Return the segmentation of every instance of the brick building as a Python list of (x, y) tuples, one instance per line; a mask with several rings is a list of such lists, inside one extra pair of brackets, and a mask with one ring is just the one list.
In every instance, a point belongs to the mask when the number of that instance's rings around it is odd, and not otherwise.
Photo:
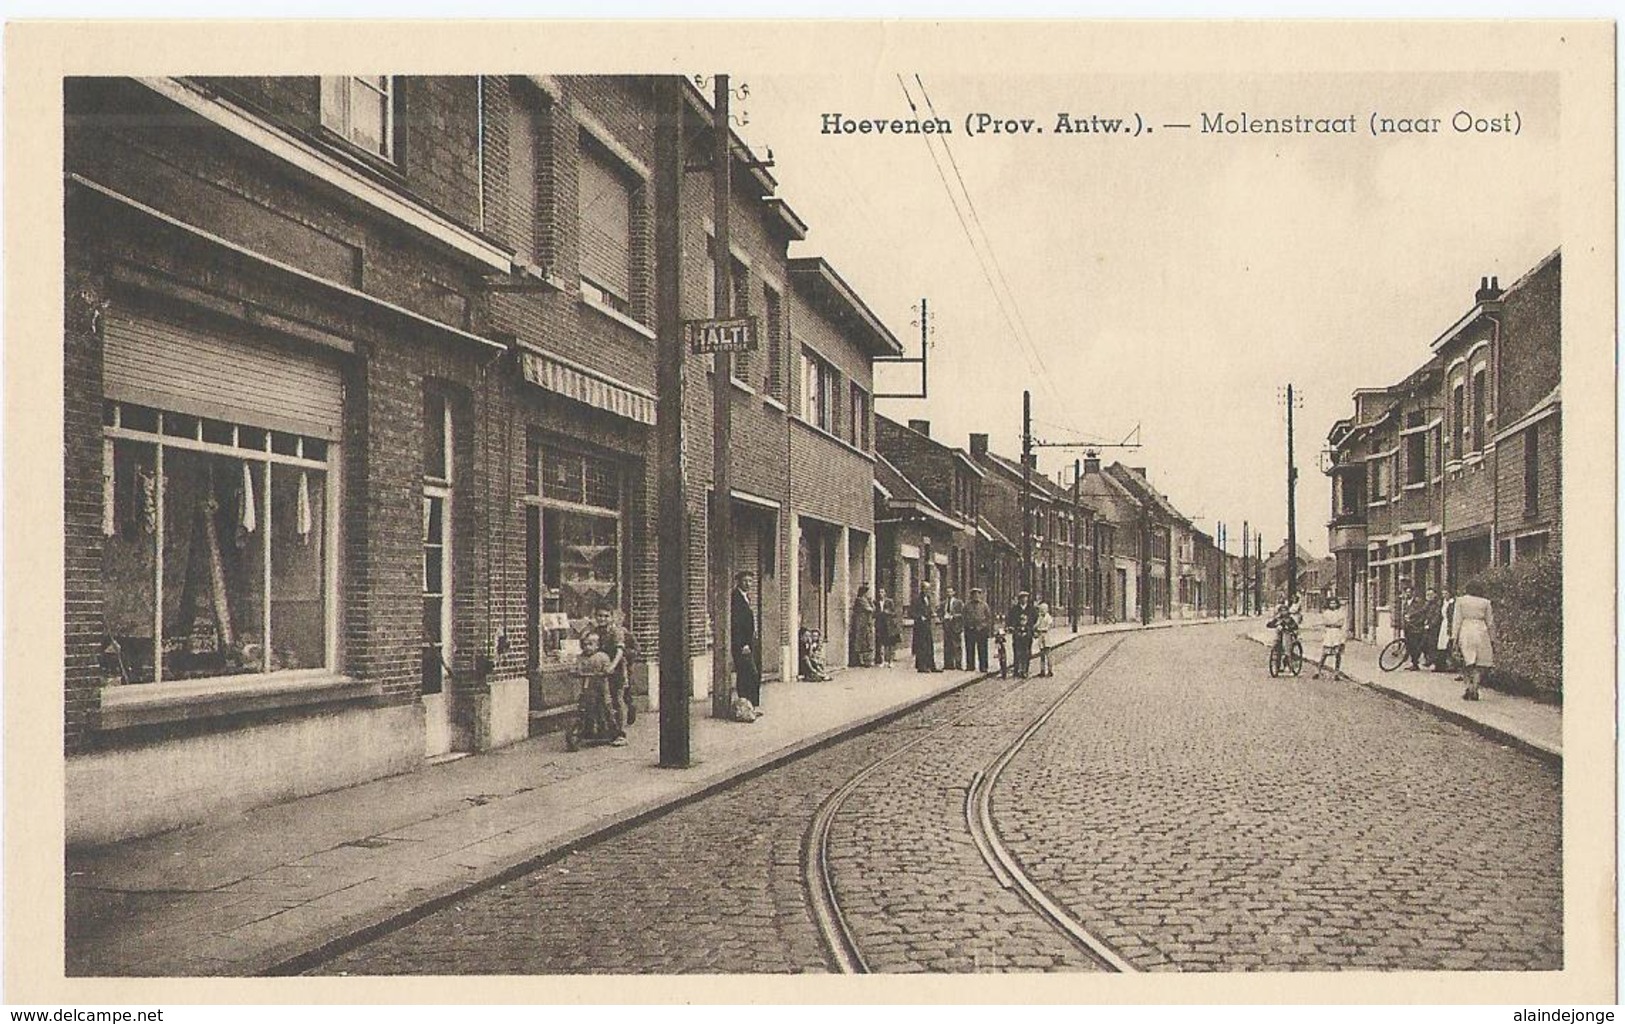
[(1431, 354), (1417, 369), (1392, 386), (1356, 390), (1354, 414), (1332, 426), (1323, 465), (1334, 483), (1328, 536), (1340, 593), (1349, 596), (1351, 628), (1356, 635), (1385, 639), (1394, 631), (1393, 610), (1401, 584), (1454, 587), (1488, 568), (1559, 549), (1561, 537), (1560, 449), (1560, 253), (1556, 250), (1503, 292), (1494, 279), (1483, 279), (1467, 312), (1430, 344)]
[[(645, 702), (656, 686), (655, 414), (654, 89), (649, 77), (382, 77), (71, 80), (66, 87), (65, 552), (65, 730), (69, 842), (96, 842), (161, 830), (263, 803), (414, 769), (432, 758), (490, 749), (548, 727), (574, 700), (568, 669), (583, 622), (599, 607), (620, 612), (635, 636), (634, 689)], [(898, 346), (825, 265), (809, 260), (794, 329), (787, 244), (806, 230), (736, 136), (730, 268), (736, 311), (760, 317), (763, 348), (736, 363), (732, 437), (735, 565), (759, 573), (767, 672), (781, 673), (799, 617), (845, 611), (835, 592), (870, 571), (869, 356)], [(708, 681), (705, 515), (711, 464), (711, 389), (696, 358), (687, 394), (693, 645), (698, 690)], [(711, 312), (710, 177), (689, 174), (683, 198), (683, 317)], [(831, 365), (830, 426), (820, 426), (801, 389), (810, 353)], [(683, 85), (690, 149), (704, 147), (712, 116), (703, 96)], [(840, 489), (816, 479), (833, 458), (848, 462)], [(836, 529), (834, 558), (819, 530)]]
[(788, 448), (791, 554), (791, 622), (820, 631), (825, 639), (825, 661), (832, 666), (850, 665), (849, 614), (858, 585), (876, 580), (875, 503), (873, 499), (875, 419), (873, 408), (873, 360), (880, 356), (901, 356), (902, 344), (826, 261), (817, 257), (790, 260), (790, 357), (793, 361)]
[(1141, 579), (1138, 590), (1142, 600), (1140, 614), (1143, 622), (1171, 618), (1175, 614), (1182, 554), (1179, 542), (1188, 532), (1190, 524), (1167, 499), (1150, 484), (1143, 467), (1130, 467), (1114, 462), (1104, 472), (1134, 496), (1139, 506), (1140, 562)]
[[(1031, 489), (1028, 525), (1032, 554), (1032, 574), (1026, 588), (1031, 592), (1034, 603), (1047, 602), (1057, 622), (1069, 621), (1073, 579), (1076, 572), (1081, 619), (1088, 622), (1093, 616), (1086, 604), (1090, 593), (1086, 572), (1095, 563), (1093, 508), (1080, 499), (1075, 508), (1072, 490), (1048, 479), (1034, 465), (1030, 472)], [(987, 434), (970, 434), (970, 458), (985, 472), (982, 511), (992, 529), (991, 535), (1004, 537), (1016, 548), (1015, 577), (1019, 584), (1024, 535), (1022, 518), (1024, 479), (1022, 464), (991, 451)]]
[(1141, 567), (1144, 509), (1141, 500), (1113, 475), (1103, 471), (1098, 454), (1092, 450), (1085, 455), (1080, 488), (1083, 496), (1095, 510), (1096, 556), (1091, 562), (1099, 566), (1096, 580), (1095, 603), (1102, 621), (1115, 622), (1135, 621), (1141, 618), (1142, 571)]
[(939, 601), (950, 586), (963, 598), (976, 583), (977, 521), (982, 509), (984, 472), (964, 452), (931, 439), (929, 421), (911, 420), (907, 427), (883, 416), (875, 416), (876, 447), (885, 464), (875, 478), (890, 494), (877, 493), (876, 524), (881, 537), (877, 581), (904, 605), (912, 601), (921, 582), (930, 582)]
[(487, 539), (502, 529), (470, 494), (505, 493), (509, 481), (494, 479), (489, 454), (501, 445), (481, 411), (513, 357), (491, 334), (485, 278), (510, 273), (514, 254), (484, 231), (478, 159), (478, 79), (73, 79), (66, 86), (65, 554), (67, 583), (65, 664), (68, 840), (79, 843), (142, 834), (260, 803), (410, 769), (428, 755), (525, 734), (519, 633), (501, 635)]

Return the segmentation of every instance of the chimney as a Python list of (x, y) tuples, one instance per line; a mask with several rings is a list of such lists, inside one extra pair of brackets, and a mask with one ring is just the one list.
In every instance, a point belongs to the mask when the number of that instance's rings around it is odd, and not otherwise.
[(984, 456), (988, 454), (989, 448), (989, 435), (986, 433), (973, 433), (969, 434), (970, 450), (973, 456)]
[(1098, 474), (1101, 469), (1100, 457), (1097, 451), (1091, 450), (1087, 450), (1083, 462), (1083, 466), (1085, 474)]
[(1148, 482), (1149, 478), (1147, 472), (1146, 467), (1140, 466), (1142, 467), (1130, 467), (1132, 471), (1140, 477)]
[(1489, 277), (1481, 277), (1480, 287), (1475, 294), (1475, 304), (1481, 304), (1488, 302), (1492, 302), (1500, 299), (1502, 294), (1498, 282), (1498, 275)]
[(907, 422), (909, 428), (926, 437), (930, 437), (930, 421), (921, 419), (911, 419)]
[(1037, 471), (1037, 453), (1028, 453), (1026, 457), (1026, 463), (1033, 471)]

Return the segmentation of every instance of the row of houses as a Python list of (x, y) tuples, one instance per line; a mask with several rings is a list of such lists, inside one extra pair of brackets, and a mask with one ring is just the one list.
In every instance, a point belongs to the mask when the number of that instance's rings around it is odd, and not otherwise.
[(1486, 570), (1561, 551), (1561, 417), (1560, 380), (1561, 252), (1555, 250), (1503, 291), (1497, 278), (1482, 279), (1467, 310), (1428, 344), (1428, 355), (1417, 368), (1393, 385), (1356, 390), (1353, 415), (1337, 421), (1329, 431), (1324, 467), (1332, 482), (1329, 546), (1336, 563), (1336, 588), (1347, 600), (1352, 628), (1358, 636), (1387, 638), (1395, 627), (1395, 607), (1404, 584), (1451, 591)]
[[(583, 623), (601, 608), (622, 614), (635, 642), (633, 689), (646, 705), (658, 692), (657, 363), (661, 287), (675, 290), (682, 319), (712, 316), (718, 275), (727, 275), (734, 313), (757, 317), (762, 341), (721, 382), (704, 356), (690, 359), (685, 401), (690, 652), (698, 699), (710, 682), (709, 588), (706, 521), (719, 500), (731, 503), (733, 566), (756, 575), (764, 676), (793, 678), (798, 627), (822, 629), (833, 664), (845, 664), (849, 602), (864, 581), (907, 595), (925, 580), (984, 586), (1002, 603), (1021, 586), (1021, 469), (974, 436), (967, 452), (874, 414), (873, 361), (902, 356), (900, 342), (826, 259), (789, 253), (809, 232), (761, 161), (729, 131), (729, 248), (719, 252), (711, 219), (713, 174), (687, 172), (717, 147), (712, 107), (690, 83), (672, 76), (78, 78), (65, 84), (64, 527), (64, 735), (69, 843), (109, 842), (420, 767), (424, 762), (499, 747), (557, 726), (576, 697), (570, 671)], [(1031, 506), (1036, 588), (1063, 614), (1076, 604), (1092, 621), (1211, 614), (1226, 570), (1211, 542), (1133, 470), (1090, 460), (1074, 494), (1035, 473)], [(713, 399), (723, 388), (731, 405), (729, 494), (711, 494)], [(676, 256), (657, 259), (656, 226), (676, 211)], [(675, 204), (657, 205), (656, 180), (679, 180)], [(677, 121), (687, 152), (669, 145)]]
[[(1022, 589), (1049, 605), (1058, 621), (1086, 623), (1148, 621), (1208, 616), (1239, 608), (1243, 581), (1240, 557), (1222, 553), (1211, 535), (1199, 528), (1149, 482), (1145, 469), (1115, 463), (1103, 467), (1097, 452), (1089, 451), (1067, 482), (991, 450), (988, 433), (971, 433), (964, 449), (933, 438), (929, 421), (915, 419), (901, 424), (881, 416), (876, 419), (875, 521), (880, 541), (876, 585), (893, 596), (912, 597), (923, 583), (931, 583), (940, 597), (950, 586), (962, 596), (979, 586), (997, 609), (1008, 605)], [(1031, 544), (1031, 567), (1024, 579), (1024, 544)]]

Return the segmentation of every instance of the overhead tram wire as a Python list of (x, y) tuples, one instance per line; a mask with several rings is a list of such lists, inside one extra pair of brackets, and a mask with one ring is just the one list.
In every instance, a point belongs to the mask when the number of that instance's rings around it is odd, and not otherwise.
[[(1067, 417), (1068, 409), (1064, 396), (1059, 392), (1049, 369), (1026, 321), (1019, 302), (998, 257), (990, 236), (983, 224), (946, 135), (937, 138), (949, 161), (976, 226), (981, 234), (990, 259), (1008, 298), (1025, 340), (1038, 363), (1042, 377), (1063, 413)], [(916, 73), (914, 77), (929, 112), (936, 117), (935, 108), (921, 77)], [(1077, 434), (1081, 432), (1074, 422), (1069, 428)]]
[[(996, 305), (1012, 335), (1017, 341), (1029, 372), (1038, 377), (1044, 376), (1035, 362), (1028, 343), (1016, 326), (997, 287), (994, 283), (980, 248), (943, 169), (935, 150), (930, 145), (930, 135), (926, 135), (926, 147), (967, 240), (977, 261), (980, 270), (995, 300)], [(918, 116), (919, 110), (902, 77), (899, 73), (897, 78), (912, 112)]]
[[(1003, 318), (1021, 349), (1029, 371), (1047, 384), (1059, 399), (1041, 356), (1025, 330), (1024, 320), (1018, 328), (1020, 311), (1008, 289), (1002, 293), (988, 269), (989, 262), (998, 270), (996, 256), (984, 229), (980, 243), (960, 207), (960, 200), (949, 183), (941, 162), (931, 144), (932, 136), (928, 134), (924, 138), (928, 152), (937, 170), (939, 177), (960, 221), (963, 230)], [(897, 80), (914, 115), (921, 113), (900, 73)], [(975, 217), (974, 205), (960, 178), (961, 187), (965, 208)], [(945, 139), (938, 137), (945, 154), (952, 163), (953, 158)]]
[[(1021, 329), (1029, 344), (1032, 344), (1032, 334), (1026, 322), (1019, 303), (998, 258), (989, 234), (981, 220), (978, 211), (947, 138), (944, 134), (938, 139), (948, 159), (973, 220), (982, 236), (989, 258), (1009, 300)], [(920, 76), (916, 73), (914, 77), (930, 114), (935, 117), (936, 111)], [(1035, 344), (1034, 352), (1042, 369), (1049, 370)]]

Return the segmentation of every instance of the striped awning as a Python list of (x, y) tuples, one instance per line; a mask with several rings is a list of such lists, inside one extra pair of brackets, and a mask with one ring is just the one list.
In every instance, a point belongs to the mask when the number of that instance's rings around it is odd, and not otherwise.
[(655, 423), (656, 401), (654, 396), (585, 372), (557, 359), (534, 352), (522, 352), (522, 371), (527, 381), (545, 389), (590, 406), (648, 426)]

